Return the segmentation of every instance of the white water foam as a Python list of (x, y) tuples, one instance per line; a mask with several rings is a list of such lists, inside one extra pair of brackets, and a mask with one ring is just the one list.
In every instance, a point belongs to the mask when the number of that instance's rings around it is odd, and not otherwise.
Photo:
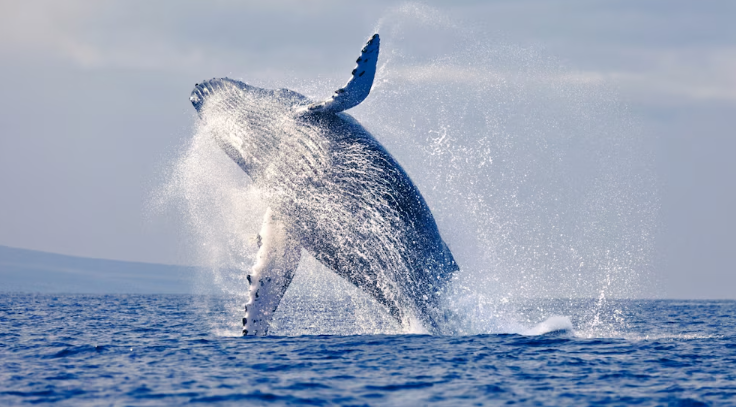
[(573, 326), (569, 317), (563, 316), (552, 316), (531, 328), (518, 332), (519, 334), (527, 336), (534, 336), (547, 334), (549, 333), (566, 331), (571, 332), (573, 331)]

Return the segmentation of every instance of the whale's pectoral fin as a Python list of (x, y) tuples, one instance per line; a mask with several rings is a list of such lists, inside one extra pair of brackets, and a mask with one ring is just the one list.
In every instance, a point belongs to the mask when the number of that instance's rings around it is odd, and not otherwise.
[(378, 34), (374, 34), (362, 50), (357, 62), (357, 66), (352, 72), (352, 76), (345, 86), (339, 89), (328, 99), (324, 101), (311, 104), (307, 107), (307, 111), (312, 112), (338, 112), (343, 111), (358, 105), (369, 95), (375, 76), (378, 56), (380, 39)]
[(256, 262), (247, 278), (250, 284), (250, 299), (245, 308), (245, 316), (243, 320), (243, 335), (266, 335), (273, 315), (292, 280), (300, 259), (301, 247), (289, 236), (281, 220), (268, 208), (258, 239), (259, 248)]

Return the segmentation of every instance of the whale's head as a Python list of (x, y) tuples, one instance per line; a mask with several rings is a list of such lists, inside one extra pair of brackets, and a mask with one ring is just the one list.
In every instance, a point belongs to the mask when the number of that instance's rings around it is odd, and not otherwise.
[(324, 153), (319, 138), (334, 128), (334, 124), (341, 121), (351, 122), (349, 116), (340, 113), (361, 103), (369, 94), (374, 80), (380, 40), (378, 34), (374, 34), (364, 46), (346, 85), (338, 89), (326, 100), (315, 102), (296, 92), (285, 89), (270, 90), (251, 86), (239, 81), (226, 78), (212, 79), (196, 84), (190, 96), (190, 100), (200, 116), (199, 129), (206, 131), (234, 161), (254, 179), (268, 169), (274, 160), (304, 162), (308, 173), (319, 173), (315, 168), (323, 158)]
[(214, 78), (196, 84), (190, 95), (190, 102), (201, 116), (205, 109), (225, 109), (234, 107), (233, 103), (244, 104), (252, 111), (259, 110), (250, 104), (261, 104), (263, 108), (280, 108), (284, 110), (293, 110), (292, 108), (310, 103), (309, 99), (299, 93), (286, 89), (278, 89), (274, 90), (261, 88), (249, 85), (241, 81), (228, 78)]
[(210, 79), (196, 84), (190, 96), (190, 101), (200, 116), (199, 129), (210, 133), (220, 146), (242, 168), (251, 176), (268, 164), (273, 158), (274, 151), (285, 137), (294, 132), (299, 125), (299, 112), (312, 101), (297, 92), (286, 89), (271, 90), (248, 85), (243, 82), (227, 78)]

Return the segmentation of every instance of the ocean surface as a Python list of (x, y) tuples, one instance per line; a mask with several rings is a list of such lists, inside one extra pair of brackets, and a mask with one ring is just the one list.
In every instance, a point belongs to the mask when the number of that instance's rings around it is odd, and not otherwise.
[[(620, 301), (612, 303), (617, 323), (612, 329), (581, 328), (579, 313), (590, 305), (584, 301), (551, 301), (541, 314), (554, 312), (569, 317), (574, 329), (552, 331), (540, 335), (490, 334), (444, 337), (420, 335), (319, 335), (242, 337), (213, 328), (225, 309), (218, 309), (218, 299), (186, 295), (90, 295), (0, 294), (0, 405), (45, 404), (73, 405), (178, 405), (192, 403), (223, 405), (448, 405), (683, 405), (736, 405), (736, 301)], [(280, 316), (280, 326), (299, 325), (299, 314)]]

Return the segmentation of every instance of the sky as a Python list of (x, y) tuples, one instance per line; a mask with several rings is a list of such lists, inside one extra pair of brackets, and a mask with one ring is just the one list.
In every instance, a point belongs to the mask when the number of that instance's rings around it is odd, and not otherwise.
[[(68, 1), (3, 2), (0, 9), (0, 73), (4, 79), (0, 108), (0, 245), (97, 258), (179, 264), (186, 258), (176, 224), (150, 215), (146, 208), (152, 192), (161, 182), (163, 169), (192, 133), (194, 114), (187, 98), (193, 84), (206, 78), (228, 76), (275, 82), (312, 77), (340, 81), (347, 79), (343, 61), (352, 61), (360, 45), (375, 30), (386, 11), (402, 3), (386, 1), (360, 2), (328, 1), (117, 1)], [(620, 96), (640, 123), (654, 152), (653, 163), (660, 185), (655, 270), (664, 296), (675, 298), (736, 298), (736, 268), (730, 258), (736, 245), (735, 185), (736, 113), (736, 3), (729, 1), (467, 1), (424, 3), (453, 19), (494, 33), (505, 41), (537, 48), (590, 77), (602, 78), (618, 87)]]

